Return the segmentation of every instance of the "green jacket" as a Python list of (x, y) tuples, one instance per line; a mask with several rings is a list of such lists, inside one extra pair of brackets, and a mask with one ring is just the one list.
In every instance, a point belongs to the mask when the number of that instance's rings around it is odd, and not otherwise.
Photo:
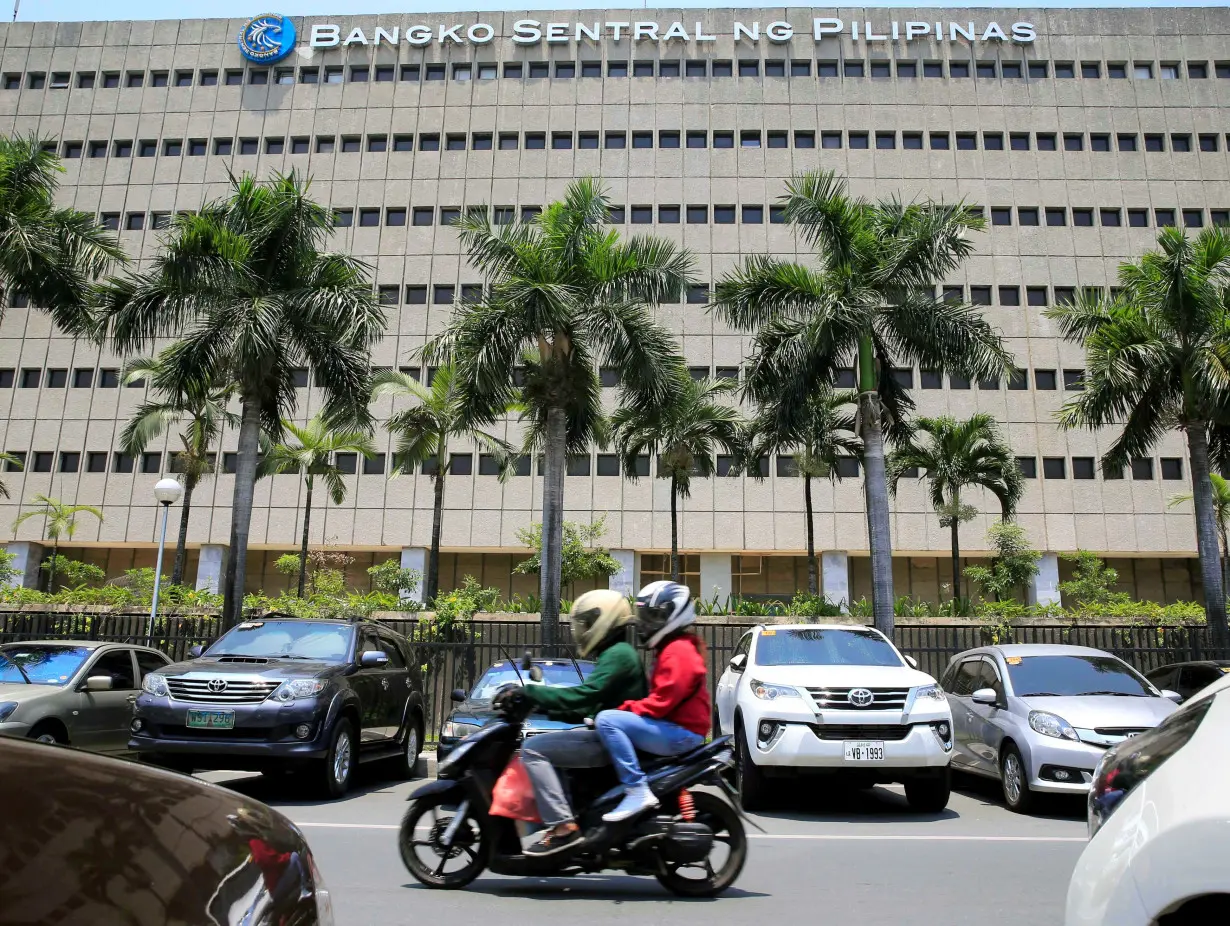
[(648, 693), (644, 669), (636, 649), (627, 642), (619, 642), (609, 647), (600, 654), (593, 669), (583, 683), (573, 687), (555, 687), (528, 685), (523, 689), (532, 702), (554, 719), (580, 721), (603, 710), (618, 708), (625, 701), (643, 698)]

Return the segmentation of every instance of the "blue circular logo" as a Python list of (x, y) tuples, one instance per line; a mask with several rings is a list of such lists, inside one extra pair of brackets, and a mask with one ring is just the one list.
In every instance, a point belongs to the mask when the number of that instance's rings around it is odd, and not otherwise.
[(296, 39), (296, 30), (292, 20), (279, 14), (267, 13), (252, 18), (243, 26), (238, 36), (238, 45), (241, 52), (248, 60), (259, 63), (269, 63), (278, 61), (287, 55), (294, 47)]

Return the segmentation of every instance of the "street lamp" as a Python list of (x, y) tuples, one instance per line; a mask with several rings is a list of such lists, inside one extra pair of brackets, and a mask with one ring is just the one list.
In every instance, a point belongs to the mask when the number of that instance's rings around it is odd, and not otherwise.
[(152, 645), (155, 618), (157, 613), (159, 597), (161, 573), (170, 505), (179, 501), (183, 492), (180, 482), (172, 478), (163, 478), (157, 482), (154, 488), (155, 499), (163, 506), (162, 526), (155, 571), (155, 579), (147, 635), (147, 644)]

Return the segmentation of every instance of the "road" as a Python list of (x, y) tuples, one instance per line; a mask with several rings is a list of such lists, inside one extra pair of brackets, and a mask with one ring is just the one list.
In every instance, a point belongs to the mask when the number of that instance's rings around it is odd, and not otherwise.
[(363, 767), (353, 795), (335, 804), (283, 799), (269, 781), (220, 772), (207, 777), (278, 807), (303, 829), (333, 894), (338, 926), (378, 926), (416, 922), (526, 926), (614, 924), (634, 915), (638, 926), (791, 923), (912, 926), (1049, 926), (1060, 923), (1068, 879), (1086, 838), (1081, 801), (1051, 802), (1039, 816), (1021, 817), (1002, 808), (994, 788), (975, 783), (956, 792), (944, 814), (923, 817), (909, 812), (899, 789), (886, 787), (822, 797), (796, 792), (780, 811), (754, 817), (766, 833), (752, 833), (748, 862), (735, 887), (716, 900), (688, 901), (671, 898), (651, 879), (612, 876), (530, 880), (484, 875), (462, 893), (423, 889), (403, 868), (396, 849), (396, 829), (408, 796), (420, 782), (389, 781), (375, 768)]

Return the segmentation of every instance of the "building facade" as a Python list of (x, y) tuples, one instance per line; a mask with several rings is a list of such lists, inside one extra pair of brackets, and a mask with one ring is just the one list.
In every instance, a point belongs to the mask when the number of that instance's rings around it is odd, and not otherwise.
[[(610, 193), (614, 228), (666, 236), (695, 252), (700, 282), (682, 303), (658, 308), (696, 373), (738, 378), (749, 344), (708, 313), (709, 286), (748, 254), (806, 255), (774, 205), (795, 171), (836, 169), (858, 196), (961, 199), (984, 207), (989, 226), (945, 292), (985, 307), (1023, 372), (1009, 381), (971, 383), (914, 368), (891, 371), (913, 392), (920, 414), (988, 412), (1003, 422), (1029, 482), (1019, 519), (1046, 557), (1033, 595), (1050, 601), (1064, 566), (1053, 554), (1084, 548), (1107, 554), (1132, 592), (1163, 601), (1200, 596), (1191, 506), (1167, 507), (1171, 495), (1191, 490), (1183, 441), (1173, 433), (1124, 473), (1103, 473), (1097, 461), (1113, 434), (1059, 431), (1054, 412), (1081, 382), (1083, 351), (1060, 340), (1042, 311), (1081, 288), (1114, 286), (1119, 263), (1150, 248), (1161, 225), (1197, 228), (1230, 220), (1230, 12), (1225, 9), (970, 10), (844, 9), (589, 11), (129, 22), (22, 23), (0, 26), (0, 132), (47, 137), (64, 160), (62, 202), (101, 217), (139, 264), (151, 260), (171, 217), (226, 193), (229, 173), (299, 170), (337, 217), (333, 246), (368, 260), (390, 323), (372, 362), (425, 374), (411, 353), (482, 285), (449, 224), (462, 209), (488, 207), (499, 222), (526, 220), (578, 176), (600, 176)], [(146, 390), (120, 385), (121, 357), (63, 336), (19, 294), (10, 294), (0, 330), (1, 449), (24, 456), (25, 472), (7, 472), (0, 524), (8, 524), (36, 492), (103, 508), (104, 521), (82, 520), (73, 553), (118, 570), (152, 562), (158, 520), (152, 485), (172, 464), (175, 436), (137, 461), (118, 453), (118, 433)], [(680, 515), (686, 574), (698, 594), (787, 594), (806, 585), (802, 484), (788, 457), (771, 460), (765, 480), (726, 477), (697, 481)], [(510, 592), (534, 592), (535, 579), (510, 575), (524, 549), (516, 533), (540, 517), (541, 484), (532, 465), (502, 484), (476, 447), (457, 447), (446, 499), (443, 587), (469, 573)], [(420, 474), (389, 478), (389, 437), (378, 430), (379, 458), (355, 461), (345, 504), (316, 506), (313, 542), (354, 552), (356, 568), (393, 556), (418, 565), (431, 534), (431, 477)], [(670, 542), (667, 483), (623, 478), (613, 457), (598, 449), (570, 461), (565, 493), (568, 520), (605, 519), (606, 541), (626, 567), (612, 582), (626, 588), (661, 571)], [(826, 595), (850, 601), (870, 592), (866, 529), (858, 464), (850, 460), (843, 481), (816, 485), (815, 521)], [(937, 600), (950, 580), (948, 541), (920, 486), (909, 484), (894, 501), (893, 541), (898, 592)], [(272, 589), (284, 583), (271, 561), (298, 545), (302, 482), (285, 475), (258, 484), (248, 587)], [(189, 580), (215, 586), (228, 540), (235, 432), (220, 447), (220, 474), (198, 488), (191, 517)], [(11, 539), (20, 564), (34, 577), (43, 525), (30, 520)], [(964, 549), (977, 557), (997, 510), (992, 500), (974, 499), (984, 514), (961, 529)], [(302, 371), (298, 415), (307, 418), (321, 403), (308, 370)]]

